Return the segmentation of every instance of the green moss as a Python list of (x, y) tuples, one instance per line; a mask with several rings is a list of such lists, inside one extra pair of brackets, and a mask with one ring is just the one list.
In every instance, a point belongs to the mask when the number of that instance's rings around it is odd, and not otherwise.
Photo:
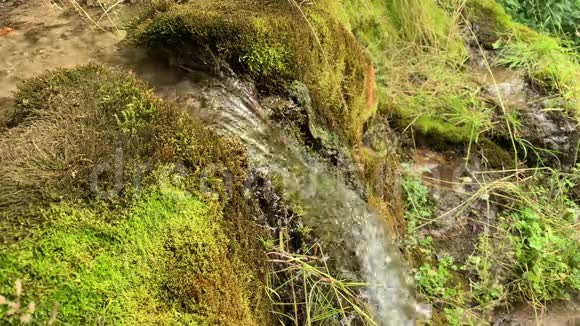
[(492, 141), (486, 138), (482, 138), (478, 144), (478, 146), (490, 167), (496, 169), (501, 169), (510, 167), (514, 166), (514, 156), (498, 145)]
[(466, 4), (466, 18), (473, 24), (475, 28), (474, 32), (477, 34), (478, 40), (482, 46), (490, 49), (493, 48), (493, 43), (513, 30), (514, 24), (509, 16), (505, 11), (503, 7), (494, 0), (469, 0)]
[[(0, 230), (14, 226), (23, 227), (36, 223), (39, 217), (25, 216), (29, 210), (54, 200), (85, 198), (91, 194), (91, 182), (100, 189), (92, 189), (92, 195), (107, 196), (111, 193), (121, 194), (129, 189), (124, 186), (143, 157), (147, 157), (151, 152), (152, 121), (157, 110), (164, 111), (164, 106), (137, 80), (119, 72), (115, 72), (96, 66), (86, 66), (79, 68), (52, 72), (25, 82), (21, 85), (16, 95), (16, 103), (9, 122), (11, 128), (2, 132), (3, 141), (0, 145), (0, 173), (4, 176), (0, 181), (0, 210), (3, 217), (0, 223)], [(3, 233), (2, 239), (9, 234), (14, 235), (15, 229)], [(122, 164), (117, 171), (113, 171), (115, 162)], [(102, 173), (95, 174), (97, 166), (102, 166)], [(127, 178), (118, 182), (119, 174)]]
[[(40, 305), (44, 297), (67, 305), (58, 315), (70, 324), (95, 322), (96, 314), (103, 314), (122, 323), (135, 324), (140, 317), (147, 323), (165, 322), (169, 324), (192, 322), (199, 316), (205, 323), (242, 324), (265, 323), (268, 310), (262, 294), (266, 261), (257, 239), (264, 233), (247, 217), (256, 215), (256, 204), (244, 197), (245, 155), (240, 143), (224, 139), (204, 128), (200, 122), (153, 96), (143, 84), (125, 73), (95, 65), (51, 72), (26, 82), (20, 87), (10, 129), (2, 131), (0, 146), (0, 232), (1, 238), (3, 295), (9, 295), (8, 285), (21, 277)], [(230, 172), (231, 183), (227, 193), (221, 177), (223, 169)], [(38, 315), (46, 318), (52, 303), (46, 301)], [(182, 190), (164, 187), (166, 181), (179, 182)], [(157, 189), (144, 193), (150, 187)]]
[(247, 67), (250, 74), (261, 74), (270, 75), (275, 74), (282, 75), (287, 71), (286, 62), (286, 58), (287, 54), (282, 45), (278, 44), (274, 46), (253, 46), (248, 49), (246, 54), (242, 55), (241, 59)]
[(220, 140), (218, 136), (205, 130), (201, 124), (178, 110), (154, 97), (142, 83), (125, 73), (96, 66), (85, 66), (80, 68), (59, 70), (30, 80), (21, 85), (11, 120), (12, 127), (1, 134), (5, 141), (0, 144), (1, 173), (5, 177), (0, 180), (0, 205), (3, 213), (16, 217), (29, 208), (54, 200), (98, 197), (119, 200), (130, 197), (135, 179), (146, 185), (148, 181), (147, 171), (141, 171), (143, 167), (155, 168), (159, 164), (181, 164), (190, 167), (193, 177), (199, 177), (203, 167), (212, 164), (224, 164), (240, 179), (244, 173), (239, 166), (244, 158), (237, 143)]
[(492, 0), (473, 0), (467, 2), (467, 17), (475, 28), (475, 32), (480, 43), (485, 47), (499, 50), (499, 59), (496, 63), (508, 66), (513, 69), (523, 69), (534, 83), (547, 95), (557, 95), (563, 98), (565, 102), (565, 107), (573, 118), (580, 119), (580, 86), (578, 82), (580, 75), (580, 67), (577, 53), (572, 49), (564, 47), (557, 38), (538, 33), (518, 23), (513, 22), (500, 4)]
[(190, 65), (198, 64), (201, 58), (212, 58), (203, 62), (226, 63), (237, 72), (249, 74), (264, 91), (282, 91), (294, 79), (306, 84), (312, 95), (314, 112), (321, 125), (348, 141), (355, 142), (360, 140), (363, 122), (373, 113), (374, 106), (366, 90), (374, 84), (369, 72), (371, 63), (368, 55), (342, 23), (340, 18), (333, 15), (327, 1), (316, 1), (314, 5), (298, 9), (290, 2), (249, 1), (196, 1), (184, 4), (171, 3), (163, 8), (152, 7), (136, 27), (136, 42), (158, 52), (171, 60)]
[(475, 99), (475, 87), (467, 89), (465, 85), (471, 85), (470, 76), (462, 66), (468, 55), (454, 15), (446, 12), (431, 1), (394, 1), (387, 5), (379, 1), (362, 1), (352, 0), (344, 3), (350, 18), (350, 24), (354, 33), (370, 51), (374, 57), (378, 90), (379, 107), (384, 111), (388, 111), (396, 117), (395, 123), (403, 129), (413, 124), (414, 129), (423, 134), (431, 136), (438, 142), (447, 142), (458, 143), (471, 141), (491, 123), (491, 112)]
[[(221, 228), (222, 210), (216, 203), (205, 202), (173, 186), (163, 185), (143, 196), (132, 209), (117, 213), (106, 209), (84, 208), (73, 203), (63, 203), (50, 207), (45, 213), (50, 222), (32, 238), (3, 250), (0, 260), (0, 293), (10, 297), (15, 279), (22, 280), (25, 292), (24, 301), (36, 302), (35, 318), (41, 322), (48, 321), (54, 302), (58, 302), (58, 320), (65, 324), (88, 324), (103, 321), (114, 324), (157, 324), (170, 325), (197, 322), (205, 324), (223, 323), (228, 324), (255, 324), (248, 302), (246, 285), (249, 276), (240, 262), (230, 258), (226, 252), (228, 237)], [(0, 315), (6, 323), (10, 319), (0, 307)]]
[(398, 119), (395, 123), (403, 129), (412, 124), (413, 128), (421, 134), (429, 136), (434, 143), (465, 143), (476, 142), (483, 130), (489, 129), (492, 125), (492, 110), (475, 96), (472, 90), (458, 88), (460, 80), (466, 77), (459, 75), (457, 79), (446, 80), (444, 75), (440, 75), (441, 79), (425, 82), (433, 83), (439, 87), (450, 86), (435, 97), (429, 89), (418, 88), (413, 95), (402, 95), (393, 100)]

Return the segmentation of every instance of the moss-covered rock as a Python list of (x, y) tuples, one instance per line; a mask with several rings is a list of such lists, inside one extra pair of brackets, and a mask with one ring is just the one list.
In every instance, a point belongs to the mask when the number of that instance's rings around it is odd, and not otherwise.
[(316, 115), (313, 119), (345, 140), (354, 144), (360, 141), (364, 121), (373, 114), (376, 104), (373, 95), (374, 81), (373, 68), (368, 54), (358, 43), (336, 14), (330, 1), (317, 1), (313, 5), (301, 7), (291, 1), (260, 1), (250, 0), (222, 1), (209, 0), (205, 1), (190, 1), (180, 5), (169, 0), (151, 7), (136, 26), (135, 41), (157, 52), (178, 64), (187, 65), (226, 63), (236, 72), (248, 75), (255, 80), (262, 90), (281, 91), (294, 79), (303, 82), (310, 90)]
[(514, 22), (499, 3), (493, 0), (471, 0), (466, 3), (465, 14), (473, 29), (479, 43), (489, 49), (494, 49), (498, 51), (499, 57), (496, 63), (508, 66), (509, 68), (523, 70), (542, 94), (551, 96), (555, 95), (562, 98), (565, 102), (562, 109), (568, 112), (571, 117), (576, 120), (580, 120), (580, 85), (578, 81), (580, 77), (580, 66), (578, 62), (578, 54), (572, 49), (566, 47), (557, 39), (535, 31), (521, 24)]
[[(257, 239), (264, 235), (249, 216), (256, 216), (257, 205), (244, 197), (245, 156), (240, 143), (219, 137), (194, 119), (155, 97), (141, 82), (123, 72), (91, 65), (48, 73), (21, 84), (8, 129), (0, 132), (0, 257), (0, 293), (14, 301), (11, 289), (17, 278), (23, 281), (26, 295), (18, 300), (35, 302), (37, 306), (34, 316), (46, 323), (54, 302), (59, 302), (58, 319), (66, 324), (97, 323), (103, 321), (116, 324), (166, 324), (187, 323), (237, 325), (264, 324), (267, 317), (267, 304), (263, 299), (265, 257)], [(0, 318), (8, 322), (18, 317), (7, 315), (6, 306), (0, 306)], [(229, 185), (222, 182), (224, 170), (229, 171)]]
[(466, 10), (466, 16), (472, 24), (474, 32), (478, 35), (478, 40), (482, 46), (489, 49), (493, 49), (493, 44), (512, 30), (514, 25), (510, 17), (505, 11), (503, 7), (494, 0), (471, 0), (467, 2)]

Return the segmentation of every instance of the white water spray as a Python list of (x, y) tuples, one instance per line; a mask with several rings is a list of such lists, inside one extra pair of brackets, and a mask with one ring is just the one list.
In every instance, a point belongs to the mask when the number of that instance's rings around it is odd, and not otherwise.
[[(383, 224), (378, 217), (370, 211), (366, 202), (354, 191), (348, 187), (342, 178), (331, 173), (326, 165), (306, 153), (304, 149), (277, 129), (271, 124), (257, 101), (236, 80), (217, 84), (212, 81), (202, 91), (204, 97), (212, 101), (214, 109), (209, 111), (202, 108), (193, 113), (223, 134), (237, 137), (245, 143), (249, 152), (249, 156), (255, 166), (267, 169), (281, 178), (285, 191), (294, 198), (298, 198), (301, 204), (308, 212), (309, 226), (316, 228), (317, 233), (333, 251), (331, 259), (336, 261), (335, 265), (344, 267), (343, 272), (362, 275), (368, 285), (364, 294), (373, 308), (373, 316), (378, 325), (400, 325), (413, 324), (415, 304), (407, 275), (395, 248), (390, 247)], [(349, 271), (350, 265), (346, 261), (356, 261), (359, 270)]]

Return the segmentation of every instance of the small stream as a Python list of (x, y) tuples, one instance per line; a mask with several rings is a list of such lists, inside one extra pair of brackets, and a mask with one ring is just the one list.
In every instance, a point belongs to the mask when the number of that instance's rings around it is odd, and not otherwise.
[(140, 52), (122, 53), (117, 48), (120, 39), (113, 34), (87, 28), (78, 17), (68, 15), (58, 8), (48, 6), (41, 0), (32, 0), (11, 10), (0, 21), (0, 25), (9, 24), (13, 31), (0, 38), (0, 99), (9, 99), (18, 81), (41, 73), (47, 70), (89, 63), (111, 63), (128, 67), (152, 86), (160, 97), (176, 102), (188, 112), (199, 117), (212, 128), (226, 135), (238, 137), (247, 145), (254, 168), (267, 170), (270, 174), (279, 176), (287, 195), (297, 199), (308, 213), (304, 221), (317, 229), (317, 234), (332, 251), (327, 253), (342, 276), (363, 281), (368, 284), (363, 294), (374, 308), (373, 315), (378, 325), (400, 325), (412, 322), (415, 307), (412, 287), (407, 283), (409, 278), (395, 247), (391, 246), (381, 220), (371, 212), (366, 202), (324, 163), (312, 155), (272, 125), (267, 115), (247, 88), (235, 79), (214, 79), (202, 74), (184, 73), (159, 66), (149, 61)]
[(207, 86), (201, 92), (206, 99), (192, 102), (197, 103), (207, 103), (207, 99), (214, 101), (214, 110), (207, 111), (200, 107), (189, 111), (205, 121), (219, 132), (242, 139), (248, 149), (255, 168), (266, 170), (281, 178), (286, 195), (297, 199), (306, 212), (305, 221), (309, 226), (316, 228), (316, 234), (331, 251), (328, 254), (341, 275), (360, 275), (368, 285), (363, 294), (375, 309), (373, 313), (378, 325), (402, 325), (413, 318), (414, 309), (413, 288), (409, 285), (404, 266), (397, 253), (397, 249), (389, 244), (384, 226), (379, 217), (372, 213), (367, 204), (341, 177), (331, 173), (327, 165), (306, 152), (303, 148), (272, 125), (265, 112), (254, 97), (237, 80), (227, 80), (223, 82), (204, 82)]

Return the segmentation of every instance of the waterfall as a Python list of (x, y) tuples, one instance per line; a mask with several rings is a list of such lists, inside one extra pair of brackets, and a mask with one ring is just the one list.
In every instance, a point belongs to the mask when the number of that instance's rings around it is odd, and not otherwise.
[[(189, 111), (219, 133), (239, 138), (246, 145), (253, 167), (266, 169), (281, 179), (285, 193), (293, 198), (297, 198), (301, 206), (308, 212), (307, 222), (332, 249), (330, 257), (345, 275), (360, 275), (367, 285), (362, 294), (367, 298), (372, 308), (373, 318), (378, 325), (399, 325), (412, 324), (415, 306), (412, 287), (396, 248), (390, 244), (384, 227), (379, 217), (370, 210), (367, 203), (354, 190), (350, 189), (341, 177), (329, 172), (328, 165), (310, 154), (292, 138), (287, 136), (272, 124), (267, 115), (246, 85), (235, 79), (229, 78), (216, 80), (209, 78), (196, 92), (202, 94), (203, 100), (197, 101), (198, 107)], [(353, 271), (350, 261), (355, 261), (358, 270)]]

